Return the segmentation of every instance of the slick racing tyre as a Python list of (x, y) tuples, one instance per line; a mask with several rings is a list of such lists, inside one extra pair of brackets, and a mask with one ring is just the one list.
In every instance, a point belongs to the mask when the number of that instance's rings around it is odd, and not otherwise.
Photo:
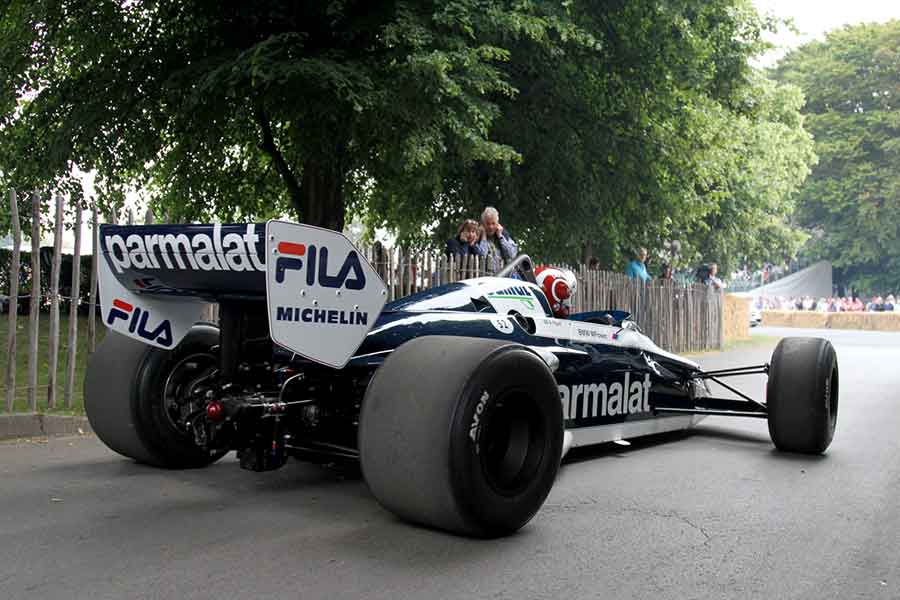
[(206, 466), (225, 455), (222, 451), (211, 453), (197, 446), (192, 433), (186, 425), (190, 415), (200, 409), (192, 403), (191, 392), (215, 374), (219, 362), (212, 348), (219, 343), (218, 329), (209, 325), (196, 325), (174, 350), (164, 350), (151, 347), (110, 330), (89, 360), (84, 386), (85, 410), (93, 431), (110, 449), (139, 462), (166, 468), (190, 468)]
[(447, 336), (430, 336), (412, 340), (395, 350), (376, 373), (368, 387), (361, 410), (359, 440), (361, 468), (370, 490), (383, 506), (405, 520), (477, 538), (510, 535), (528, 522), (541, 507), (553, 484), (560, 462), (564, 430), (561, 402), (555, 379), (543, 360), (529, 348), (511, 342)]
[(777, 345), (772, 357), (767, 388), (768, 424), (771, 437), (776, 447), (783, 451), (814, 454), (825, 452), (833, 438), (837, 419), (839, 382), (837, 358), (833, 347), (829, 341), (819, 338), (784, 338)]

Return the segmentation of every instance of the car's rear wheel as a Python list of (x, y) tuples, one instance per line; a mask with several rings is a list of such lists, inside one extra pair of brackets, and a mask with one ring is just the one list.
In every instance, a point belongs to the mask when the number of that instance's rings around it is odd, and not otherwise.
[(839, 383), (837, 358), (833, 347), (829, 341), (819, 338), (784, 338), (776, 347), (771, 360), (767, 390), (768, 422), (771, 437), (776, 447), (784, 451), (804, 453), (823, 453), (833, 440), (837, 420)]
[(169, 468), (188, 468), (205, 466), (224, 456), (224, 451), (210, 452), (197, 445), (191, 427), (192, 420), (198, 417), (203, 410), (197, 392), (214, 378), (218, 364), (215, 347), (219, 342), (218, 329), (209, 325), (196, 325), (174, 350), (153, 348), (115, 332), (109, 331), (91, 357), (86, 374), (84, 392), (86, 414), (95, 433), (110, 449), (139, 462)]
[(541, 357), (521, 345), (504, 341), (429, 335), (400, 346), (377, 371), (365, 395), (360, 418), (359, 445), (362, 472), (373, 494), (384, 507), (406, 520), (462, 534), (483, 537), (505, 536), (524, 526), (540, 508), (552, 487), (560, 462), (564, 429), (561, 405), (555, 379)]

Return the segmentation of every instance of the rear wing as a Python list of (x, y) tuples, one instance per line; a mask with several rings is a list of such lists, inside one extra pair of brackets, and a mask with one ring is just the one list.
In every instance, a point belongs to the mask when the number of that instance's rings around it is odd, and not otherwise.
[(385, 284), (363, 256), (342, 233), (306, 225), (271, 220), (267, 224), (158, 226), (101, 226), (99, 272), (101, 309), (104, 323), (112, 330), (152, 346), (173, 349), (202, 317), (204, 307), (222, 297), (265, 296), (271, 337), (276, 343), (302, 356), (333, 367), (343, 367), (362, 342), (383, 308), (387, 295)]

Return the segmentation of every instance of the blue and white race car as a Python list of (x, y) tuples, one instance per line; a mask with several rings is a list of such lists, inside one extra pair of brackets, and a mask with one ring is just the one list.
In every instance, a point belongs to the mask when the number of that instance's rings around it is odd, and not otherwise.
[[(290, 456), (313, 461), (357, 460), (370, 490), (382, 505), (406, 520), (465, 535), (492, 537), (517, 531), (537, 513), (552, 487), (563, 456), (570, 448), (689, 428), (708, 414), (767, 418), (774, 445), (785, 451), (824, 453), (834, 434), (838, 401), (838, 366), (831, 343), (817, 338), (787, 338), (777, 346), (770, 364), (715, 371), (656, 347), (623, 312), (609, 310), (556, 319), (525, 255), (497, 275), (449, 284), (387, 303), (385, 285), (363, 255), (339, 232), (272, 220), (264, 225), (106, 226), (101, 228), (100, 294), (104, 321), (111, 331), (91, 358), (85, 382), (85, 408), (95, 433), (112, 450), (141, 462), (168, 468), (202, 467), (235, 449), (244, 468), (261, 472), (281, 467)], [(748, 373), (768, 373), (767, 403), (759, 402), (726, 385), (737, 397), (712, 396), (707, 381)], [(200, 322), (205, 305), (218, 303), (219, 324)]]

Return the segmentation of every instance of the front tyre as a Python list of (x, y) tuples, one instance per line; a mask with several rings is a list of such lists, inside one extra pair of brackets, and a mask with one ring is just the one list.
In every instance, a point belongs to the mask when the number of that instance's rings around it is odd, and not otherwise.
[(226, 451), (209, 451), (197, 445), (189, 423), (203, 413), (203, 402), (198, 399), (203, 387), (211, 384), (217, 372), (218, 362), (215, 347), (219, 342), (219, 331), (211, 325), (196, 325), (175, 349), (169, 350), (154, 348), (110, 330), (89, 360), (84, 386), (85, 410), (93, 431), (110, 449), (139, 462), (166, 468), (190, 468), (206, 466), (222, 457)]
[(456, 533), (481, 537), (495, 537), (511, 534), (526, 524), (540, 508), (550, 491), (560, 464), (564, 429), (559, 392), (553, 375), (539, 355), (521, 345), (503, 341), (445, 336), (430, 336), (412, 340), (395, 350), (376, 373), (367, 390), (361, 410), (359, 444), (362, 472), (373, 494), (382, 505), (403, 519)]
[(837, 358), (833, 347), (829, 341), (819, 338), (784, 338), (777, 344), (772, 357), (767, 388), (768, 424), (771, 437), (776, 447), (783, 451), (814, 454), (824, 453), (833, 439), (837, 419), (839, 382)]

